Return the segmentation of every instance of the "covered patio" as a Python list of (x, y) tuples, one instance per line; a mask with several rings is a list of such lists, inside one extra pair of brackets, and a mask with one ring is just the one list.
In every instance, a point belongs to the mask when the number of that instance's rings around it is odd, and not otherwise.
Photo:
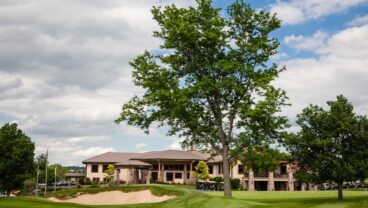
[(149, 184), (150, 182), (152, 165), (148, 163), (137, 160), (127, 160), (123, 162), (115, 163), (114, 165), (117, 171), (116, 170), (115, 180), (120, 182), (121, 181), (125, 181), (127, 185), (134, 184), (144, 183)]

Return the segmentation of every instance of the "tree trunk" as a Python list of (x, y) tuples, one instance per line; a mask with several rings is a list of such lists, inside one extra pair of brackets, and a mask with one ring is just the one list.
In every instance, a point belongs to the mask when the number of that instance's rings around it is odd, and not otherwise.
[(223, 161), (223, 167), (224, 185), (224, 196), (229, 197), (233, 196), (232, 195), (231, 191), (230, 176), (230, 167), (228, 153), (228, 149), (227, 145), (224, 145), (223, 148), (223, 155), (222, 153)]
[(11, 190), (6, 190), (6, 195), (9, 197), (11, 193)]
[(343, 200), (343, 195), (342, 182), (339, 182), (338, 185), (338, 200), (341, 201)]

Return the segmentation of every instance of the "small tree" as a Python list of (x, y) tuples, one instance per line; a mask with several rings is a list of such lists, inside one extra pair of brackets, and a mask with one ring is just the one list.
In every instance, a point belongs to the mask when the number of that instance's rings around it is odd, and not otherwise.
[(23, 133), (19, 128), (18, 130), (17, 124), (5, 124), (0, 130), (0, 187), (7, 192), (8, 196), (12, 190), (21, 188), (23, 184), (26, 179), (31, 177), (35, 173), (34, 154), (35, 145), (28, 136)]
[(205, 180), (209, 179), (209, 168), (205, 161), (199, 161), (199, 162), (195, 167), (195, 174), (196, 178), (201, 180)]
[(114, 178), (115, 167), (111, 164), (109, 164), (107, 170), (105, 170), (104, 175), (104, 176), (108, 182), (112, 181)]
[(328, 101), (329, 110), (325, 110), (319, 106), (311, 105), (303, 110), (301, 114), (297, 115), (297, 124), (302, 128), (299, 132), (286, 140), (287, 148), (294, 158), (298, 163), (299, 169), (297, 175), (302, 176), (303, 180), (318, 183), (332, 181), (338, 184), (338, 199), (343, 201), (343, 192), (342, 187), (344, 182), (353, 181), (368, 178), (368, 119), (364, 116), (358, 116), (354, 114), (352, 104), (344, 97), (341, 95), (337, 97), (337, 101)]

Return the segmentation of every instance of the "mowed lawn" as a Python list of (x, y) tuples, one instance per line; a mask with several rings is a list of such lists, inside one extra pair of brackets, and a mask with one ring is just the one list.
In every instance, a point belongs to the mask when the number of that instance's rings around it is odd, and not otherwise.
[(171, 193), (180, 194), (176, 198), (165, 202), (151, 204), (129, 205), (95, 206), (91, 206), (63, 203), (54, 203), (40, 197), (26, 197), (0, 198), (0, 208), (69, 208), (92, 207), (98, 208), (107, 207), (116, 207), (128, 208), (137, 207), (144, 208), (148, 207), (157, 208), (182, 208), (186, 207), (191, 208), (225, 208), (232, 207), (237, 208), (239, 207), (250, 208), (266, 207), (277, 208), (348, 208), (352, 207), (357, 208), (368, 208), (368, 192), (364, 191), (344, 191), (345, 199), (342, 203), (336, 200), (337, 196), (337, 191), (295, 192), (253, 192), (233, 191), (233, 198), (227, 198), (222, 196), (223, 192), (202, 192), (196, 191), (192, 188), (178, 186), (160, 185), (154, 187), (154, 191), (159, 194)]

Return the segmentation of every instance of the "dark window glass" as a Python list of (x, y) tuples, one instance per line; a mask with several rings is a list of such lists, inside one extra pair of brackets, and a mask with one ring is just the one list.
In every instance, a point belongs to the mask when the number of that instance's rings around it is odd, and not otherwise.
[(93, 178), (93, 182), (99, 182), (99, 178), (97, 177), (98, 178)]
[(158, 179), (158, 172), (152, 172), (151, 175), (153, 181), (157, 181)]
[(239, 164), (238, 167), (238, 174), (244, 174), (244, 165), (243, 164)]
[(108, 165), (103, 165), (103, 169), (102, 172), (104, 172), (108, 169)]
[(92, 165), (92, 171), (93, 173), (97, 173), (98, 171), (98, 165)]
[(182, 173), (175, 173), (175, 179), (182, 179)]
[(187, 172), (187, 179), (190, 179), (190, 172)]
[(287, 173), (286, 166), (287, 165), (282, 165), (281, 168), (280, 172), (282, 173), (280, 174), (286, 174)]
[(208, 167), (209, 171), (209, 174), (213, 174), (213, 165), (209, 165)]

